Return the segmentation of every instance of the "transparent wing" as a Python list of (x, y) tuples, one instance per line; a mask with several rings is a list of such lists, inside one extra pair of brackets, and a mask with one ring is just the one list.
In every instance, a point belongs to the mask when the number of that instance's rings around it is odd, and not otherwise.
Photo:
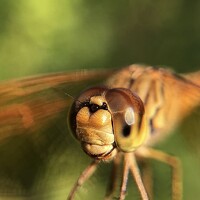
[(10, 136), (19, 134), (32, 132), (36, 129), (41, 127), (45, 127), (45, 124), (58, 117), (64, 112), (66, 112), (66, 108), (71, 104), (69, 103), (73, 100), (72, 96), (74, 96), (79, 89), (79, 91), (88, 85), (89, 85), (89, 81), (93, 80), (93, 83), (106, 76), (103, 72), (82, 71), (82, 72), (69, 73), (65, 74), (64, 73), (48, 75), (13, 81), (5, 82), (0, 85), (0, 139)]
[[(76, 143), (72, 141), (67, 126), (67, 122), (68, 108), (78, 92), (106, 78), (110, 72), (96, 71), (78, 71), (80, 72), (51, 74), (42, 76), (32, 77), (24, 79), (4, 82), (0, 83), (0, 199), (28, 199), (32, 198), (39, 199), (56, 199), (58, 189), (59, 193), (63, 190), (63, 196), (67, 196), (68, 189), (73, 183), (68, 183), (71, 172), (67, 171), (70, 161), (67, 159), (72, 159), (71, 154), (78, 155)], [(74, 147), (71, 143), (75, 143)]]

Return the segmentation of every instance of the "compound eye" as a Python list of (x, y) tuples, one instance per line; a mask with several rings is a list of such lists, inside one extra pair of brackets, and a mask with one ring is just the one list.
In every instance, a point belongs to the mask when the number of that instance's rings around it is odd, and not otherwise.
[(128, 152), (133, 151), (141, 145), (145, 140), (147, 135), (146, 126), (145, 121), (146, 123), (144, 108), (143, 103), (139, 97), (128, 89), (121, 88), (117, 88), (115, 89), (111, 89), (106, 92), (105, 97), (109, 107), (112, 117), (113, 129), (115, 137), (115, 141), (118, 147), (121, 151)]

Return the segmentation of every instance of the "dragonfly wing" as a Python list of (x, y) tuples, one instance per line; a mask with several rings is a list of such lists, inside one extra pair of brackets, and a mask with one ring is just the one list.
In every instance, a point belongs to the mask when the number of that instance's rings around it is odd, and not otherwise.
[[(23, 79), (4, 82), (0, 84), (0, 169), (0, 198), (5, 199), (10, 196), (14, 199), (18, 197), (21, 199), (36, 195), (40, 195), (45, 192), (46, 183), (54, 185), (54, 192), (56, 187), (56, 181), (63, 178), (61, 171), (67, 169), (69, 163), (65, 163), (65, 169), (61, 170), (63, 162), (67, 162), (71, 155), (70, 151), (75, 151), (71, 144), (73, 143), (68, 133), (67, 122), (68, 109), (75, 96), (82, 90), (92, 85), (90, 84), (96, 84), (109, 76), (109, 72), (97, 71), (78, 71), (80, 72), (51, 74)], [(48, 173), (51, 168), (54, 172), (50, 176)], [(62, 187), (66, 189), (66, 184)], [(37, 198), (46, 199), (38, 196)], [(67, 174), (65, 179), (68, 179)], [(49, 188), (49, 193), (52, 191)], [(66, 195), (67, 190), (64, 190)]]
[(29, 133), (33, 132), (38, 129), (46, 127), (45, 124), (47, 124), (51, 121), (61, 116), (67, 117), (66, 114), (66, 110), (70, 105), (77, 93), (84, 89), (85, 87), (89, 87), (89, 85), (105, 78), (109, 73), (105, 74), (105, 72), (100, 71), (93, 72), (95, 71), (84, 71), (80, 72), (66, 73), (61, 73), (41, 76), (24, 79), (5, 82), (0, 84), (0, 140), (7, 137), (24, 133)]

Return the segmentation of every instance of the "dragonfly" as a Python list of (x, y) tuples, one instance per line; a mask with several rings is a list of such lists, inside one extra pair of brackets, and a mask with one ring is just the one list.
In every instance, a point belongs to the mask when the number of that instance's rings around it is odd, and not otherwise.
[[(51, 142), (56, 144), (61, 151), (64, 145), (71, 145), (71, 142), (67, 143), (66, 135), (71, 131), (80, 144), (84, 152), (92, 158), (92, 162), (83, 171), (69, 193), (67, 199), (74, 199), (78, 190), (94, 173), (101, 162), (113, 162), (110, 181), (107, 188), (105, 199), (111, 199), (115, 197), (119, 177), (121, 173), (121, 183), (118, 198), (122, 200), (126, 198), (127, 184), (129, 173), (132, 175), (142, 200), (153, 199), (152, 183), (147, 160), (152, 159), (165, 163), (172, 169), (171, 200), (182, 200), (182, 173), (180, 160), (176, 157), (154, 148), (156, 144), (167, 138), (178, 124), (200, 105), (200, 72), (179, 75), (168, 69), (145, 66), (135, 64), (118, 70), (89, 70), (82, 70), (74, 72), (58, 73), (36, 76), (14, 80), (5, 81), (0, 84), (0, 161), (1, 167), (0, 196), (5, 197), (12, 197), (16, 194), (23, 193), (25, 199), (33, 195), (33, 191), (29, 190), (33, 184), (41, 168), (45, 170), (45, 162), (49, 163), (48, 151), (45, 149), (51, 149)], [(31, 155), (33, 159), (27, 163), (23, 160)], [(21, 171), (16, 169), (18, 165), (22, 165)], [(29, 169), (24, 173), (24, 168)], [(16, 181), (17, 177), (21, 181)], [(35, 166), (34, 163), (39, 163)]]

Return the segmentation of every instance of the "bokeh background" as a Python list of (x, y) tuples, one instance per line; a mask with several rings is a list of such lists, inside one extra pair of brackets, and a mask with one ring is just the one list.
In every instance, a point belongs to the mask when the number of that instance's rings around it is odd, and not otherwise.
[(179, 71), (188, 71), (199, 68), (200, 54), (200, 13), (199, 15), (200, 4), (198, 0), (190, 2), (185, 0), (163, 1), (158, 1), (154, 2), (147, 0), (144, 1), (134, 0), (109, 2), (105, 1), (98, 2), (90, 0), (86, 1), (79, 0), (69, 1), (62, 0), (58, 1), (54, 0), (47, 1), (29, 0), (30, 1), (22, 0), (17, 1), (7, 0), (0, 0), (0, 7), (0, 78), (3, 79), (19, 76), (44, 72), (67, 70), (67, 69), (119, 67), (134, 63), (144, 63), (150, 65), (161, 65), (170, 66)]
[[(45, 0), (41, 1), (37, 0), (0, 0), (0, 80), (3, 80), (44, 73), (81, 69), (110, 68), (117, 68), (135, 63), (159, 66), (167, 66), (180, 73), (199, 70), (200, 56), (200, 1), (196, 0), (190, 1), (184, 0), (164, 1), (136, 0), (119, 1), (65, 0)], [(55, 199), (64, 200), (74, 182), (82, 170), (86, 167), (90, 160), (81, 150), (77, 143), (69, 137), (65, 144), (62, 137), (51, 143), (43, 141), (39, 151), (45, 151), (43, 158), (38, 157), (38, 150), (20, 148), (18, 157), (4, 151), (1, 155), (8, 156), (19, 171), (15, 174), (15, 167), (11, 167), (4, 158), (0, 160), (3, 164), (7, 163), (12, 171), (8, 172), (13, 174), (14, 182), (7, 180), (5, 188), (1, 189), (1, 199)], [(184, 178), (184, 199), (196, 199), (200, 194), (200, 170), (200, 166), (196, 154), (189, 151), (181, 134), (177, 134), (157, 147), (181, 158), (183, 162)], [(102, 199), (110, 166), (102, 164), (93, 178), (86, 183), (82, 189), (78, 192), (77, 199)], [(169, 169), (161, 164), (153, 162), (155, 174), (155, 199), (170, 199), (170, 192)], [(129, 181), (130, 185), (127, 199), (139, 199), (139, 195), (132, 192), (134, 186), (133, 181)], [(183, 128), (176, 131), (180, 133)], [(196, 132), (200, 130), (196, 127)]]

